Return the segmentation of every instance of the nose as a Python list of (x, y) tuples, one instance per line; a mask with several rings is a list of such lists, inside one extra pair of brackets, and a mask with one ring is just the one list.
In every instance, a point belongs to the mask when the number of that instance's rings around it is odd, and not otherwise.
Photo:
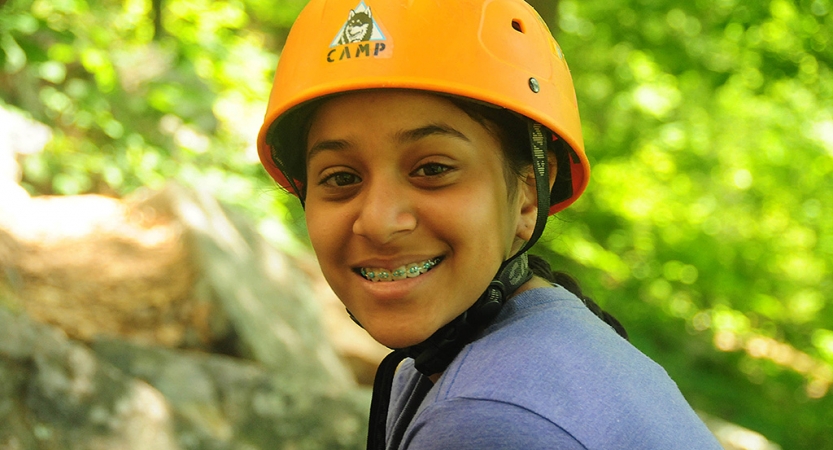
[(406, 189), (394, 181), (385, 182), (381, 181), (368, 183), (363, 194), (363, 201), (360, 205), (360, 210), (353, 225), (353, 232), (357, 235), (362, 236), (378, 244), (386, 244), (415, 229), (417, 223), (417, 219)]

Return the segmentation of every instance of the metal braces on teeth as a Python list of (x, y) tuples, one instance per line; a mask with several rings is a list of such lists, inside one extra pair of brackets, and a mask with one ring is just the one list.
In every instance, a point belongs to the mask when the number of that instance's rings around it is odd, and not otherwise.
[(384, 269), (377, 269), (373, 270), (361, 267), (360, 272), (363, 277), (371, 281), (392, 281), (415, 277), (428, 271), (439, 263), (442, 258), (436, 258), (420, 263), (410, 264), (402, 268), (398, 268), (391, 271)]

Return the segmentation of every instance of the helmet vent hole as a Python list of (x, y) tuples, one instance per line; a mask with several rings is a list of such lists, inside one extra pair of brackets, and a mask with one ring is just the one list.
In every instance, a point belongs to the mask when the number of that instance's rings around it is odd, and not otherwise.
[(519, 19), (516, 19), (512, 20), (512, 28), (521, 33), (525, 33), (524, 29), (523, 24)]

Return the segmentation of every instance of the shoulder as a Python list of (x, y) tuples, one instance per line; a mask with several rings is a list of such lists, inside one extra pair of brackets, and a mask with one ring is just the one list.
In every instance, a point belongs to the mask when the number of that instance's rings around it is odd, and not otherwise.
[[(626, 374), (652, 375), (660, 378), (667, 377), (664, 370), (615, 332), (612, 328), (597, 317), (576, 296), (562, 288), (540, 288), (525, 292), (508, 303), (495, 323), (477, 340), (465, 348), (449, 368), (443, 381), (452, 386), (463, 380), (467, 386), (478, 386), (470, 378), (499, 380), (516, 380), (528, 377), (538, 377), (546, 387), (576, 381), (575, 376), (619, 379)], [(498, 375), (512, 375), (508, 377), (492, 378)]]
[(547, 450), (555, 448), (566, 450), (586, 450), (586, 448), (567, 432), (540, 415), (514, 404), (483, 399), (455, 398), (450, 400), (431, 404), (422, 410), (411, 425), (401, 448), (426, 450), (431, 449), (480, 450), (518, 448), (529, 450)]
[[(532, 412), (564, 431), (587, 447), (606, 448), (667, 448), (687, 448), (680, 442), (708, 442), (714, 439), (685, 400), (675, 384), (661, 367), (625, 340), (591, 312), (575, 296), (563, 289), (545, 288), (525, 292), (509, 303), (495, 324), (482, 337), (465, 348), (437, 383), (435, 402), (441, 402), (459, 398), (487, 400), (511, 405)], [(657, 439), (653, 445), (633, 440), (642, 438)], [(713, 448), (705, 445), (698, 448)]]

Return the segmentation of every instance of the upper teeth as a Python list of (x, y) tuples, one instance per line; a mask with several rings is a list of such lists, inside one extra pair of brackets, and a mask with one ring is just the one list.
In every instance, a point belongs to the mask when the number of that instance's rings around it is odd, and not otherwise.
[(416, 277), (428, 271), (440, 262), (440, 258), (433, 259), (401, 266), (391, 270), (380, 268), (362, 268), (360, 271), (362, 276), (371, 281), (393, 281)]

